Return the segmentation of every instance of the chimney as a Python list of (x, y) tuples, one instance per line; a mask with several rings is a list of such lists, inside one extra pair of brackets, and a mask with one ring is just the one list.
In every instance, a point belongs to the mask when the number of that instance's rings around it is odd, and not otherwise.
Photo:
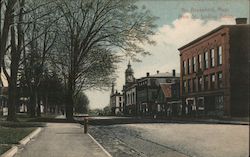
[(236, 21), (237, 26), (239, 24), (247, 24), (247, 18), (237, 18), (235, 19)]
[(159, 70), (157, 70), (157, 74), (159, 74)]
[(174, 77), (176, 76), (176, 72), (174, 68), (172, 71), (173, 78)]
[(148, 72), (147, 71), (146, 76), (149, 77), (150, 73)]

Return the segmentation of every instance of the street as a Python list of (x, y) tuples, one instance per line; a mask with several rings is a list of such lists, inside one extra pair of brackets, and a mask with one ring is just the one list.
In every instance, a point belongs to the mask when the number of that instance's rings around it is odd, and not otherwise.
[(231, 125), (209, 124), (173, 124), (163, 123), (161, 124), (125, 124), (121, 125), (99, 126), (90, 126), (89, 133), (113, 156), (122, 157), (133, 156), (137, 157), (142, 156), (155, 156), (164, 157), (168, 156), (173, 157), (182, 157), (186, 156), (195, 157), (249, 157), (249, 125)]

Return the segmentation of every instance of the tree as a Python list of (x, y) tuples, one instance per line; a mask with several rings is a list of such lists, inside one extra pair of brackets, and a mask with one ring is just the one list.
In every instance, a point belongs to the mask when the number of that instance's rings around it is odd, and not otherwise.
[(81, 93), (83, 92), (79, 93), (75, 100), (74, 104), (76, 114), (77, 113), (86, 113), (84, 114), (88, 113), (89, 107), (89, 100), (87, 96), (83, 93)]
[(53, 60), (55, 61), (61, 71), (67, 85), (66, 96), (66, 115), (67, 119), (73, 119), (73, 109), (74, 99), (80, 91), (92, 88), (98, 88), (98, 89), (110, 86), (114, 78), (114, 72), (116, 68), (116, 63), (120, 61), (120, 56), (117, 52), (123, 52), (123, 54), (132, 56), (133, 57), (137, 54), (149, 54), (140, 45), (147, 43), (151, 44), (155, 43), (149, 37), (154, 34), (155, 25), (153, 23), (155, 19), (148, 10), (144, 8), (140, 9), (136, 6), (135, 1), (113, 0), (58, 0), (57, 2), (59, 10), (63, 17), (60, 23), (60, 40), (57, 41), (58, 53)]

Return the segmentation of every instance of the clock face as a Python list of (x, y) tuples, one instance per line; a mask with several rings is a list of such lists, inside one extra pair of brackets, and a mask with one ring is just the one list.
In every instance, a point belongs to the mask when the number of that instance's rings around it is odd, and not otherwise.
[(133, 80), (133, 76), (129, 75), (127, 78), (127, 81), (132, 82)]

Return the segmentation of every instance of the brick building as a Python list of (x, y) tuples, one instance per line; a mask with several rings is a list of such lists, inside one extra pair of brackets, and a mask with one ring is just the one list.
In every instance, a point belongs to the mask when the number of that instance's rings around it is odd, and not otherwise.
[(152, 75), (151, 76), (148, 72), (146, 76), (147, 77), (143, 77), (137, 80), (137, 114), (143, 116), (147, 116), (156, 115), (158, 110), (157, 107), (156, 100), (160, 84), (163, 83), (171, 83), (175, 82), (179, 80), (179, 74), (177, 74), (176, 75), (175, 70), (173, 70), (173, 73), (165, 72), (167, 73), (160, 73), (158, 70), (156, 74)]
[(155, 103), (156, 107), (155, 108), (158, 116), (164, 116), (162, 117), (168, 116), (166, 117), (175, 116), (181, 115), (182, 111), (182, 104), (180, 100), (180, 81), (179, 79), (175, 79), (177, 80), (170, 83), (160, 83), (160, 87), (159, 85)]
[(250, 44), (250, 26), (247, 22), (247, 18), (238, 18), (236, 21), (236, 25), (223, 25), (198, 38), (191, 42), (179, 48), (180, 53), (181, 73), (180, 85), (181, 89), (181, 94), (183, 105), (190, 114), (193, 110), (194, 112), (200, 114), (226, 116), (248, 116), (249, 112), (249, 66), (250, 58), (249, 60)]

